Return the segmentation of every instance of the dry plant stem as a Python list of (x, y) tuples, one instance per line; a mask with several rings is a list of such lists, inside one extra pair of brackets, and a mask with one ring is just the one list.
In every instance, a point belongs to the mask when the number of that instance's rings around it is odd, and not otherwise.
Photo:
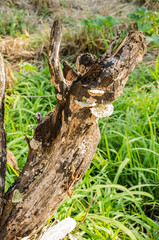
[(4, 127), (4, 103), (5, 93), (6, 77), (4, 65), (4, 64), (1, 54), (0, 57), (0, 217), (2, 214), (4, 202), (4, 193), (5, 181), (6, 163), (6, 135)]
[(86, 218), (91, 207), (95, 199), (97, 194), (95, 194), (87, 210), (85, 215), (82, 220), (76, 227), (73, 232), (74, 233), (78, 231), (76, 230), (78, 230), (80, 225), (83, 223)]
[[(65, 77), (63, 76), (59, 60), (59, 51), (61, 36), (61, 26), (59, 22), (55, 21), (51, 32), (49, 56), (49, 64), (53, 82), (55, 86), (56, 94), (58, 102), (54, 110), (48, 114), (46, 118), (41, 121), (35, 129), (35, 133), (32, 139), (28, 140), (29, 150), (27, 162), (21, 174), (14, 184), (5, 195), (5, 204), (3, 214), (0, 223), (0, 235), (2, 240), (11, 240), (17, 237), (24, 237), (28, 235), (32, 235), (40, 230), (45, 224), (48, 219), (61, 204), (66, 197), (68, 192), (70, 195), (72, 190), (89, 167), (94, 155), (100, 139), (100, 134), (98, 126), (98, 118), (110, 116), (113, 109), (112, 104), (121, 94), (129, 75), (136, 65), (140, 63), (146, 50), (145, 38), (141, 32), (132, 32), (127, 34), (126, 39), (111, 56), (97, 59), (90, 54), (85, 54), (81, 55), (77, 58), (76, 67), (72, 70), (66, 63), (65, 72)], [(72, 169), (75, 169), (74, 174), (75, 178), (72, 180)]]

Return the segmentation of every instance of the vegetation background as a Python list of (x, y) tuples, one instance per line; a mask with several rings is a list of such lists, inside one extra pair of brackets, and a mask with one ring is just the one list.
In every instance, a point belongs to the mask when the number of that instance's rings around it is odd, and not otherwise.
[[(53, 108), (56, 104), (56, 100), (53, 85), (49, 85), (50, 77), (47, 54), (49, 41), (50, 27), (54, 19), (59, 19), (63, 25), (63, 38), (61, 46), (61, 64), (66, 59), (73, 65), (78, 55), (87, 51), (99, 56), (105, 52), (116, 31), (120, 28), (122, 39), (128, 30), (138, 30), (143, 31), (147, 39), (148, 49), (143, 61), (132, 73), (122, 95), (114, 104), (114, 112), (111, 117), (99, 120), (101, 135), (101, 140), (91, 165), (89, 169), (74, 191), (72, 199), (68, 197), (48, 222), (48, 225), (55, 220), (61, 220), (68, 216), (72, 217), (78, 222), (85, 218), (73, 234), (77, 239), (142, 240), (159, 239), (159, 65), (158, 61), (159, 47), (159, 2), (155, 0), (138, 0), (134, 1), (118, 0), (91, 0), (87, 1), (77, 0), (0, 0), (0, 50), (5, 58), (7, 73), (7, 84), (5, 110), (5, 120), (7, 136), (7, 170), (5, 191), (11, 186), (25, 165), (28, 149), (24, 136), (32, 137), (36, 124), (35, 112), (39, 112), (45, 117)], [(91, 202), (95, 193), (96, 195), (92, 204)]]

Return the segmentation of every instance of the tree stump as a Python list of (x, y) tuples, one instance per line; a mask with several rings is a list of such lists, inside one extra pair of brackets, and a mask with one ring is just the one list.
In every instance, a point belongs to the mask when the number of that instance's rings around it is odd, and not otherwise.
[(4, 202), (3, 212), (0, 223), (0, 239), (7, 240), (11, 240), (33, 234), (41, 229), (46, 223), (48, 219), (61, 204), (68, 194), (71, 198), (71, 192), (81, 178), (89, 167), (100, 139), (100, 134), (98, 126), (98, 118), (107, 117), (113, 113), (113, 103), (121, 94), (125, 85), (129, 75), (137, 64), (141, 62), (146, 49), (146, 44), (144, 35), (140, 32), (129, 32), (119, 46), (113, 51), (115, 45), (120, 36), (119, 32), (112, 42), (107, 52), (102, 56), (97, 58), (88, 53), (80, 55), (77, 59), (75, 68), (72, 68), (66, 61), (64, 64), (64, 71), (61, 70), (59, 59), (59, 51), (62, 33), (62, 28), (59, 22), (55, 21), (51, 31), (49, 55), (49, 63), (51, 75), (51, 80), (54, 84), (56, 95), (58, 101), (56, 107), (49, 113), (45, 119), (39, 120), (39, 124), (35, 129), (35, 133), (32, 139), (28, 140), (29, 150), (27, 162), (22, 172), (19, 177), (5, 195), (2, 193), (3, 189), (1, 187), (1, 196), (4, 196)]

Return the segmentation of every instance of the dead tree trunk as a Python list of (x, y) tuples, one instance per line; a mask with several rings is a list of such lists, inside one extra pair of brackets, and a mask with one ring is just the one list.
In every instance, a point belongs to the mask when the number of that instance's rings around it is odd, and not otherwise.
[(55, 21), (52, 28), (50, 41), (49, 60), (49, 64), (58, 102), (55, 108), (46, 118), (41, 121), (35, 129), (35, 133), (32, 139), (28, 140), (29, 150), (27, 162), (20, 176), (5, 195), (5, 204), (2, 217), (0, 223), (0, 233), (1, 239), (10, 240), (16, 237), (23, 237), (38, 231), (43, 227), (47, 220), (61, 204), (67, 195), (71, 196), (71, 191), (75, 186), (88, 168), (94, 155), (100, 139), (100, 135), (98, 125), (98, 118), (109, 116), (113, 112), (113, 108), (112, 104), (121, 94), (129, 75), (137, 64), (141, 61), (146, 50), (145, 38), (141, 32), (129, 32), (117, 49), (113, 52), (112, 50), (119, 36), (119, 33), (110, 46), (108, 50), (102, 57), (96, 59), (90, 54), (85, 54), (78, 56), (74, 70), (66, 61), (64, 65), (64, 77), (60, 67), (59, 56), (59, 51), (62, 32), (59, 22)]

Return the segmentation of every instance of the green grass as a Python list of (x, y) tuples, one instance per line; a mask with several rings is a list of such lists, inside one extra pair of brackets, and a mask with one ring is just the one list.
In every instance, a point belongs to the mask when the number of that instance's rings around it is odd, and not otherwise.
[(2, 13), (0, 13), (0, 34), (4, 36), (7, 35), (12, 36), (10, 37), (15, 37), (19, 36), (27, 31), (28, 31), (31, 33), (33, 33), (35, 31), (36, 27), (34, 23), (35, 22), (30, 20), (32, 19), (28, 17), (26, 11), (21, 9), (18, 9), (13, 6), (12, 9), (7, 7), (6, 9), (7, 10)]
[[(34, 128), (37, 124), (35, 113), (39, 112), (45, 117), (47, 113), (51, 111), (56, 104), (56, 100), (53, 85), (49, 84), (50, 75), (48, 66), (42, 70), (38, 70), (34, 67), (29, 64), (24, 66), (21, 70), (24, 73), (17, 73), (15, 74), (17, 81), (12, 89), (7, 90), (5, 106), (5, 125), (7, 133), (7, 146), (9, 150), (13, 152), (18, 162), (19, 169), (21, 170), (26, 162), (28, 147), (26, 142), (25, 137), (26, 136), (31, 138), (34, 132)], [(8, 168), (6, 189), (15, 181), (16, 175), (12, 171), (8, 165), (7, 168)], [(32, 71), (26, 71), (26, 69), (30, 69)]]

